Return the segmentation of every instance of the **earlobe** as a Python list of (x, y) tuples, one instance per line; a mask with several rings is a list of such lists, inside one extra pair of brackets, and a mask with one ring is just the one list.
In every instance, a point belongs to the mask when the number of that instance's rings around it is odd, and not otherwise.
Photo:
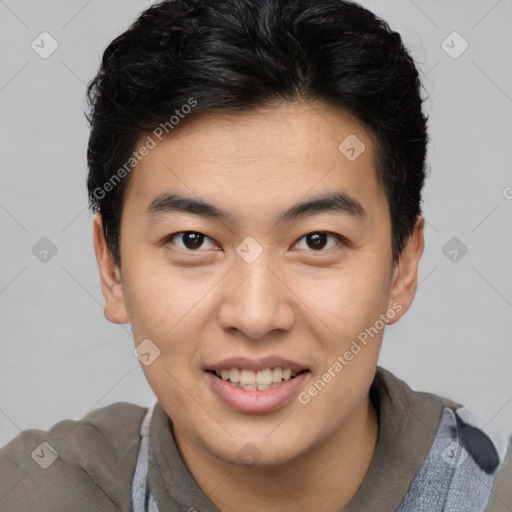
[(114, 258), (105, 238), (101, 214), (95, 214), (93, 221), (93, 232), (95, 253), (99, 271), (102, 291), (105, 301), (104, 315), (106, 319), (113, 323), (121, 324), (129, 322), (129, 318), (126, 310), (120, 269), (115, 262)]
[(394, 323), (408, 310), (412, 303), (415, 296), (417, 285), (417, 277), (419, 264), (424, 248), (424, 226), (425, 222), (423, 217), (419, 215), (415, 227), (408, 240), (393, 271), (393, 277), (390, 295), (389, 307), (394, 309), (399, 313), (387, 322), (391, 325)]

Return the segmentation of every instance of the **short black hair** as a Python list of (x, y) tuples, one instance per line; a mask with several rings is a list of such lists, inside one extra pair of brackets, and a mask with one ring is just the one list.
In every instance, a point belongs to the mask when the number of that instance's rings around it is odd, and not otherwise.
[(124, 191), (139, 156), (133, 152), (144, 135), (148, 144), (164, 129), (168, 133), (179, 123), (204, 113), (245, 111), (277, 101), (320, 100), (353, 115), (367, 127), (377, 143), (377, 173), (387, 198), (392, 226), (392, 257), (396, 262), (421, 213), (421, 193), (425, 177), (426, 150), (428, 138), (418, 71), (399, 34), (391, 30), (386, 22), (358, 4), (343, 0), (163, 0), (145, 10), (129, 29), (113, 40), (105, 50), (99, 71), (88, 87), (90, 135), (87, 155), (89, 170), (87, 183), (91, 210), (102, 215), (105, 237), (117, 265), (121, 266), (120, 229)]

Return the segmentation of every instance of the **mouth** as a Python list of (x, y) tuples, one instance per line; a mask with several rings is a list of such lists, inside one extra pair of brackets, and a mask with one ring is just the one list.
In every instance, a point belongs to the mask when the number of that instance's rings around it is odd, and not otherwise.
[(227, 405), (238, 412), (246, 414), (260, 414), (272, 412), (282, 408), (291, 403), (293, 399), (307, 383), (311, 370), (300, 363), (279, 357), (268, 357), (256, 360), (242, 357), (226, 359), (217, 363), (211, 363), (204, 367), (204, 372), (211, 391)]
[(233, 366), (229, 368), (224, 368), (216, 370), (210, 369), (205, 371), (212, 374), (235, 387), (250, 391), (263, 391), (277, 387), (296, 378), (300, 375), (310, 371), (307, 369), (293, 369), (289, 367), (282, 367), (278, 366), (265, 368), (257, 371), (249, 368), (244, 368)]

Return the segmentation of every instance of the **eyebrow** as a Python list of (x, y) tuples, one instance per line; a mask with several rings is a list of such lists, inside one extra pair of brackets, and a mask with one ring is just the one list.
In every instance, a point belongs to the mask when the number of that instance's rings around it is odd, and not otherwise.
[[(365, 218), (366, 212), (359, 201), (345, 193), (339, 192), (326, 193), (298, 203), (280, 213), (276, 219), (276, 223), (283, 223), (320, 213), (336, 213), (361, 218)], [(188, 197), (173, 193), (164, 193), (155, 197), (146, 208), (145, 213), (146, 217), (153, 219), (165, 215), (180, 212), (196, 214), (208, 218), (224, 221), (233, 222), (236, 216), (223, 210), (204, 200)]]

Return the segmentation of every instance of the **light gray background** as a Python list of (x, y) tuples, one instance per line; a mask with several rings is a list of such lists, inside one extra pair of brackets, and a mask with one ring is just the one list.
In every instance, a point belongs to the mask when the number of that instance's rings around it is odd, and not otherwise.
[[(47, 429), (62, 418), (80, 419), (90, 410), (120, 400), (146, 405), (155, 400), (133, 352), (129, 326), (112, 325), (103, 318), (103, 304), (92, 243), (92, 214), (87, 210), (86, 181), (86, 150), (88, 129), (83, 112), (85, 85), (94, 76), (106, 45), (127, 27), (150, 2), (138, 0), (4, 0), (0, 0), (0, 146), (1, 150), (0, 225), (1, 232), (0, 301), (1, 320), (0, 395), (0, 446), (26, 428)], [(420, 284), (414, 306), (399, 323), (386, 331), (380, 363), (417, 389), (443, 394), (465, 405), (499, 428), (512, 429), (512, 199), (512, 138), (512, 0), (396, 0), (360, 2), (385, 18), (402, 36), (424, 76), (432, 142), (429, 147), (430, 176), (425, 189), (426, 249), (420, 270)], [(30, 46), (43, 30), (49, 32), (60, 46), (48, 59), (42, 59)], [(470, 44), (466, 52), (456, 59), (448, 56), (441, 44), (454, 30)], [(59, 251), (44, 264), (31, 251), (41, 237), (49, 237)], [(454, 263), (441, 250), (454, 235), (469, 249)], [(461, 41), (452, 37), (446, 43), (459, 51)]]

